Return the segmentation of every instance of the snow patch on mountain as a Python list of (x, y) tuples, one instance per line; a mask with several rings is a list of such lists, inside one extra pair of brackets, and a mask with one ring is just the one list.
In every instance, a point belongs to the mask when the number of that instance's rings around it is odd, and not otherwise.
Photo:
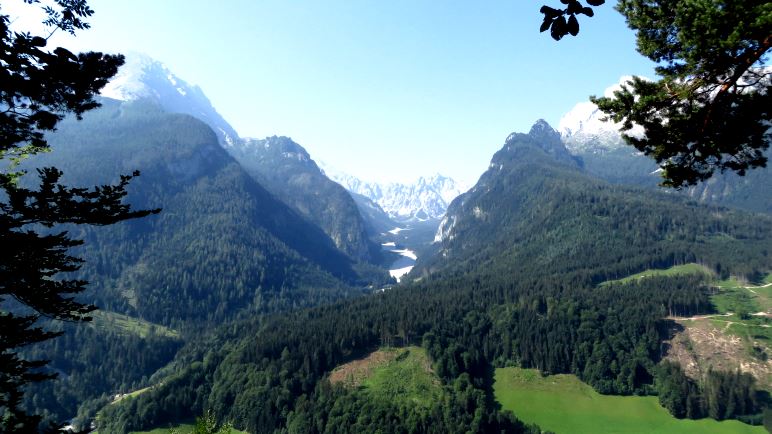
[[(620, 132), (621, 123), (615, 123), (609, 120), (605, 120), (605, 114), (599, 110), (595, 104), (589, 101), (585, 101), (577, 104), (559, 120), (558, 130), (566, 147), (572, 154), (593, 153), (602, 153), (626, 146)], [(623, 76), (617, 83), (605, 89), (604, 96), (612, 97), (614, 92), (620, 89), (622, 85), (631, 80), (632, 76)], [(644, 133), (642, 127), (636, 126), (626, 134), (636, 137), (642, 137)]]
[(223, 147), (233, 146), (240, 141), (237, 133), (231, 126), (215, 109), (200, 87), (192, 85), (175, 75), (162, 63), (157, 61), (146, 55), (138, 53), (131, 53), (126, 56), (125, 64), (121, 67), (116, 75), (101, 91), (102, 96), (122, 101), (132, 101), (142, 99), (149, 99), (160, 105), (167, 112), (188, 114), (195, 117), (209, 125), (218, 136), (219, 141)]
[(456, 215), (450, 216), (446, 215), (440, 223), (434, 239), (434, 243), (438, 243), (446, 240), (450, 240), (453, 238), (452, 231), (455, 226), (457, 219)]
[(439, 174), (427, 177), (419, 177), (414, 183), (383, 183), (367, 182), (348, 174), (342, 172), (324, 164), (320, 164), (325, 174), (331, 179), (337, 182), (350, 191), (367, 197), (376, 203), (393, 219), (399, 221), (424, 221), (430, 219), (439, 219), (444, 215), (450, 202), (468, 188), (453, 179)]

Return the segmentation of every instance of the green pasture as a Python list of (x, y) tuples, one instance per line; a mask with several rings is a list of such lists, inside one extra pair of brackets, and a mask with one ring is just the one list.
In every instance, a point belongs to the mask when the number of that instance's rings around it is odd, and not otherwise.
[(556, 375), (543, 377), (535, 370), (516, 368), (500, 368), (495, 371), (494, 396), (504, 409), (510, 410), (522, 421), (537, 424), (544, 430), (560, 434), (693, 434), (762, 434), (766, 432), (763, 427), (746, 425), (738, 421), (716, 421), (711, 419), (691, 420), (673, 418), (658, 402), (657, 397), (615, 396), (601, 395), (573, 375)]
[(151, 335), (162, 336), (176, 339), (180, 337), (179, 332), (161, 325), (113, 312), (98, 310), (92, 313), (93, 318), (92, 325), (97, 328), (111, 330), (124, 334), (133, 334), (144, 338)]
[(690, 264), (679, 265), (664, 269), (649, 269), (620, 279), (603, 282), (601, 285), (606, 285), (614, 283), (626, 283), (637, 280), (650, 277), (673, 276), (677, 275), (702, 274), (709, 276), (713, 275), (710, 271), (701, 265), (693, 263), (688, 263)]

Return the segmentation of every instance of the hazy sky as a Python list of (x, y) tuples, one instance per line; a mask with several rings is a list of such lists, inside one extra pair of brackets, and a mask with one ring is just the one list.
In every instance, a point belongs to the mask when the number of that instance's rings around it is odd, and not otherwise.
[[(580, 36), (556, 42), (539, 30), (541, 4), (559, 4), (559, 0), (522, 1), (352, 0), (220, 0), (92, 0), (92, 28), (73, 39), (58, 37), (54, 41), (75, 48), (113, 52), (141, 51), (163, 62), (179, 77), (202, 88), (216, 108), (241, 136), (288, 135), (307, 149), (313, 158), (368, 180), (407, 180), (438, 172), (472, 184), (485, 169), (493, 153), (501, 147), (506, 136), (513, 131), (526, 132), (537, 119), (544, 118), (554, 126), (566, 111), (629, 74), (653, 76), (651, 63), (635, 51), (634, 36), (610, 2), (596, 9), (596, 17), (582, 19)], [(2, 0), (5, 11), (22, 0)]]

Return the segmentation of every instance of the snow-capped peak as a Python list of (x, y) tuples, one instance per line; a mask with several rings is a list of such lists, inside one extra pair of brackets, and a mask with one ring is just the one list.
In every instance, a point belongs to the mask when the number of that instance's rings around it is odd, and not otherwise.
[(379, 205), (392, 218), (400, 221), (438, 219), (444, 215), (451, 201), (466, 190), (466, 187), (453, 179), (440, 174), (424, 177), (420, 177), (412, 183), (385, 183), (367, 182), (333, 168), (326, 164), (320, 164), (326, 176), (344, 186), (347, 190), (367, 197)]
[[(624, 144), (619, 131), (621, 124), (605, 120), (605, 114), (599, 110), (595, 104), (589, 101), (585, 101), (577, 104), (559, 120), (558, 130), (565, 145), (572, 153), (590, 152), (594, 153), (612, 150), (622, 147)], [(613, 96), (613, 92), (619, 90), (621, 86), (631, 80), (632, 76), (623, 76), (617, 83), (605, 89), (604, 96), (609, 97)], [(636, 126), (626, 133), (639, 138), (643, 135), (643, 130), (640, 126)]]
[(149, 99), (160, 105), (169, 112), (189, 114), (208, 124), (215, 132), (224, 147), (232, 146), (239, 141), (238, 134), (216, 111), (207, 97), (199, 87), (188, 83), (174, 74), (162, 63), (144, 54), (138, 53), (129, 53), (126, 57), (125, 64), (121, 67), (116, 75), (101, 91), (102, 96), (123, 101), (131, 101), (143, 99)]
[[(160, 95), (159, 89), (168, 86), (173, 86), (178, 93), (187, 93), (186, 83), (182, 82), (163, 64), (144, 54), (138, 53), (131, 53), (126, 56), (125, 62), (114, 77), (101, 91), (101, 95), (107, 97), (123, 101), (130, 101), (145, 98), (159, 99)], [(160, 79), (162, 83), (156, 82)]]

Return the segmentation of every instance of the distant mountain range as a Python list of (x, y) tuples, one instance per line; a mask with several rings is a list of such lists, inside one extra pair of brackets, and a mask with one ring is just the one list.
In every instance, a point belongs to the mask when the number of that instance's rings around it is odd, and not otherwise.
[[(177, 76), (161, 63), (143, 54), (133, 53), (126, 56), (126, 64), (121, 67), (118, 74), (102, 91), (103, 96), (123, 101), (150, 100), (159, 105), (167, 112), (189, 114), (207, 123), (215, 132), (221, 145), (250, 170), (253, 175), (259, 172), (263, 182), (267, 182), (269, 190), (280, 196), (286, 196), (289, 190), (283, 188), (277, 192), (276, 187), (280, 185), (293, 185), (293, 183), (273, 183), (269, 181), (272, 177), (287, 177), (289, 166), (280, 164), (284, 173), (268, 173), (278, 160), (267, 161), (255, 153), (263, 153), (270, 148), (257, 149), (256, 143), (266, 144), (283, 138), (256, 139), (240, 137), (235, 130), (216, 110), (200, 88), (189, 84)], [(365, 197), (382, 208), (390, 219), (401, 221), (437, 219), (442, 217), (450, 201), (463, 191), (465, 187), (452, 179), (438, 174), (428, 177), (421, 177), (412, 184), (392, 183), (386, 184), (368, 183), (326, 166), (324, 174), (351, 192)], [(336, 244), (361, 259), (372, 255), (364, 252), (373, 247), (362, 244), (361, 234), (339, 233), (322, 224), (330, 236), (337, 240)], [(316, 179), (326, 188), (331, 188), (318, 177), (320, 173), (306, 151), (295, 143), (300, 152), (284, 152), (306, 157), (295, 162), (294, 168)], [(297, 206), (308, 199), (319, 195), (309, 192), (309, 196), (302, 200), (296, 195), (289, 199), (300, 212), (308, 217), (325, 212), (329, 218), (330, 210), (322, 211), (319, 203), (316, 212), (303, 212), (307, 205)], [(360, 198), (353, 197), (360, 203), (360, 210), (366, 214), (376, 212), (372, 219), (379, 220), (382, 224), (372, 221), (364, 225), (383, 227), (383, 219), (380, 213)], [(350, 230), (358, 231), (363, 222), (356, 222)], [(262, 170), (258, 171), (255, 165), (256, 159), (261, 161)], [(347, 239), (351, 239), (354, 246), (343, 247)], [(317, 187), (319, 183), (311, 183), (302, 188)]]
[(324, 172), (328, 177), (342, 185), (351, 192), (366, 197), (386, 212), (390, 218), (398, 222), (417, 221), (423, 221), (442, 218), (448, 206), (453, 199), (466, 190), (465, 186), (451, 178), (438, 174), (426, 177), (419, 177), (414, 183), (388, 183), (366, 182), (354, 176), (339, 171), (328, 165), (322, 165)]

